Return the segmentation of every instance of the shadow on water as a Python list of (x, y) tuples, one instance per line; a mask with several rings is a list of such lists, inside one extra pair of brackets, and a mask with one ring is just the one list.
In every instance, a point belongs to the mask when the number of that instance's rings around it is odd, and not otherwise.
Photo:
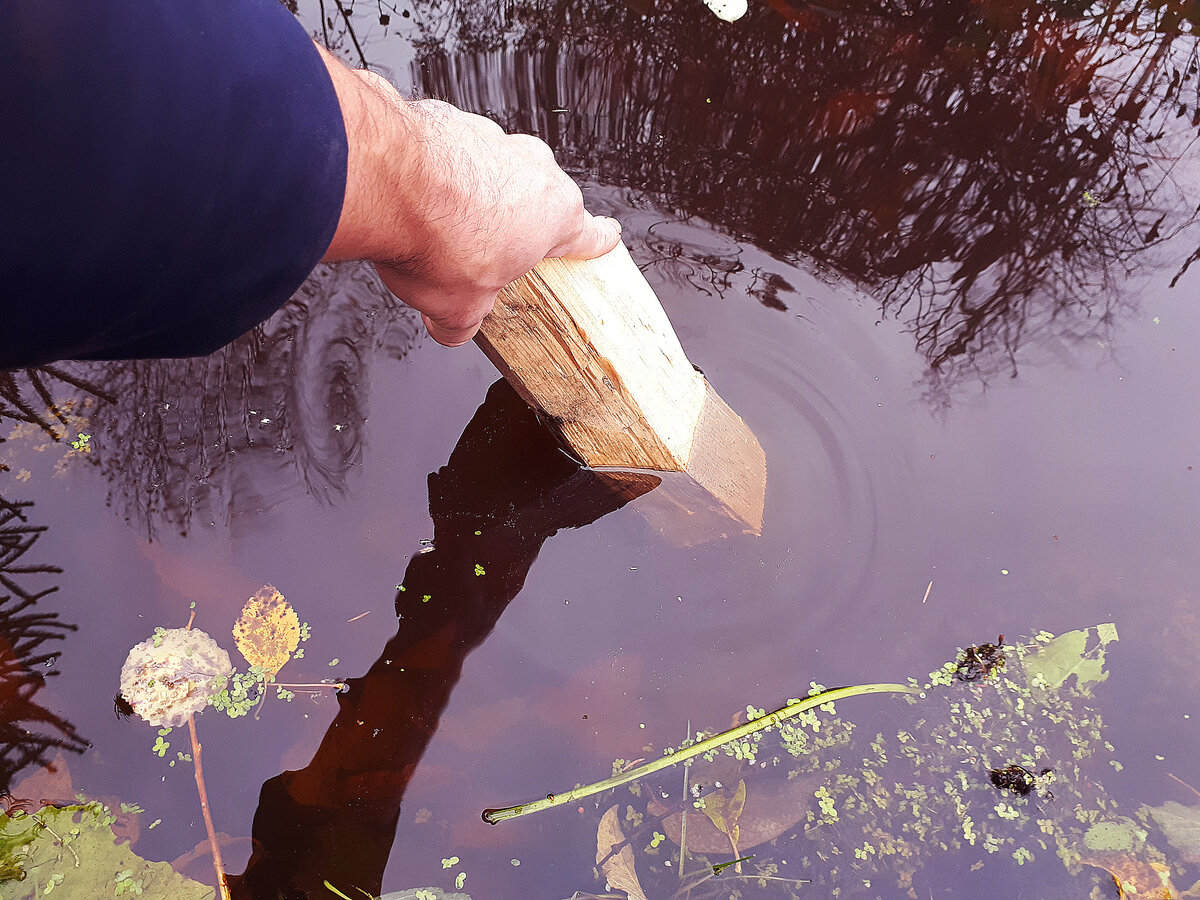
[(339, 697), (339, 710), (309, 765), (284, 773), (264, 784), (254, 822), (255, 849), (246, 870), (234, 886), (234, 897), (319, 896), (325, 882), (380, 892), (406, 786), (435, 731), (468, 654), (487, 637), (510, 601), (519, 593), (543, 543), (561, 529), (583, 527), (655, 487), (659, 480), (653, 475), (602, 473), (582, 469), (568, 458), (506, 382), (496, 383), (464, 432), (446, 466), (429, 477), (429, 503), (435, 532), (429, 552), (412, 557), (396, 600), (399, 628), (365, 676), (349, 680), (349, 692)]

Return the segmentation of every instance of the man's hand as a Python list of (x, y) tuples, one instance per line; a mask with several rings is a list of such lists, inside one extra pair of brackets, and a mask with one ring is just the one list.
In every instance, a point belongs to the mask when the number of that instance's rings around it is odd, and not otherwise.
[(529, 135), (507, 135), (496, 123), (435, 100), (406, 102), (385, 79), (365, 70), (349, 70), (322, 49), (341, 104), (349, 145), (346, 195), (338, 228), (324, 260), (368, 259), (374, 262), (383, 281), (394, 294), (419, 311), (433, 339), (450, 347), (469, 342), (491, 308), (500, 289), (548, 256), (596, 258), (614, 248), (621, 236), (617, 221), (587, 214), (578, 186), (558, 167), (547, 144)]

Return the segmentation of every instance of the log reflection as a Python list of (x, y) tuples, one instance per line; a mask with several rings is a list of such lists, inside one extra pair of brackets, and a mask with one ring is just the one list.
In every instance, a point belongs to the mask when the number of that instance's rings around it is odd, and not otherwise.
[(244, 874), (233, 883), (235, 898), (322, 897), (324, 880), (378, 894), (407, 784), (437, 727), (468, 653), (487, 637), (509, 602), (517, 595), (544, 541), (563, 528), (583, 527), (657, 485), (654, 475), (598, 473), (582, 469), (566, 457), (507, 383), (497, 381), (462, 436), (447, 465), (429, 478), (430, 509), (434, 522), (433, 550), (411, 558), (397, 602), (398, 630), (368, 672), (338, 697), (339, 711), (310, 763), (303, 770), (284, 772), (263, 785), (253, 830), (255, 849)]

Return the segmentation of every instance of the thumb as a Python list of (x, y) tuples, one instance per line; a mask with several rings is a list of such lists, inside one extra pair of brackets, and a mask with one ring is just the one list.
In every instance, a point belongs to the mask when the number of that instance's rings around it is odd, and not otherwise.
[(574, 238), (559, 245), (549, 251), (546, 257), (569, 257), (581, 259), (593, 259), (604, 255), (615, 248), (621, 237), (621, 225), (617, 220), (609, 217), (595, 216), (585, 212), (583, 226), (580, 231)]

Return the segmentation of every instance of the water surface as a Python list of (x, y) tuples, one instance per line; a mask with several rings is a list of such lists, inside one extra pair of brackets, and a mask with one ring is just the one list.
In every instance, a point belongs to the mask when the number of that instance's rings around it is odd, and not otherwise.
[[(1, 497), (21, 508), (7, 520), (4, 590), (57, 620), (5, 619), (25, 668), (4, 675), (32, 692), (22, 726), (53, 740), (5, 731), (3, 760), (11, 791), (22, 798), (22, 779), (57, 757), (77, 791), (146, 808), (135, 850), (146, 858), (176, 860), (205, 841), (190, 765), (153, 755), (153, 728), (114, 719), (111, 702), (126, 651), (158, 627), (195, 622), (232, 650), (230, 629), (247, 597), (268, 582), (282, 590), (314, 635), (280, 680), (348, 679), (348, 694), (266, 702), (258, 719), (198, 718), (210, 801), (241, 896), (324, 896), (321, 881), (379, 892), (429, 885), (482, 897), (603, 896), (595, 868), (598, 825), (612, 795), (491, 828), (479, 812), (607, 777), (615, 762), (659, 753), (698, 729), (721, 730), (748, 704), (771, 709), (820, 685), (921, 679), (965, 645), (1115, 622), (1120, 635), (1095, 700), (1121, 769), (1101, 763), (1103, 794), (1131, 817), (1142, 804), (1197, 800), (1176, 779), (1198, 786), (1196, 556), (1200, 527), (1200, 372), (1190, 351), (1200, 334), (1196, 257), (1196, 61), (1190, 23), (1167, 7), (977, 4), (753, 7), (743, 22), (722, 24), (699, 4), (529, 4), (502, 12), (465, 2), (380, 13), (359, 4), (351, 17), (306, 20), (353, 61), (359, 51), (400, 83), (543, 136), (582, 182), (592, 210), (615, 216), (695, 363), (761, 439), (770, 466), (764, 531), (689, 547), (639, 514), (640, 482), (614, 484), (575, 470), (507, 393), (479, 351), (441, 349), (359, 268), (323, 270), (261, 330), (206, 360), (78, 365), (4, 381)], [(916, 896), (1117, 895), (1097, 868), (1068, 873), (1050, 851), (1021, 866), (1005, 853), (927, 849), (911, 886)], [(863, 865), (844, 864), (835, 886), (846, 896), (904, 897), (910, 888)], [(900, 727), (900, 701), (866, 700), (837, 709), (866, 736)], [(750, 851), (799, 880), (829, 869), (785, 839)], [(788, 897), (796, 884), (712, 879), (691, 896)], [(1179, 888), (1199, 878), (1156, 833)], [(179, 868), (211, 884), (211, 864), (199, 853)], [(831, 830), (848, 857), (861, 838), (846, 825)], [(662, 857), (640, 856), (643, 878), (662, 875)]]

